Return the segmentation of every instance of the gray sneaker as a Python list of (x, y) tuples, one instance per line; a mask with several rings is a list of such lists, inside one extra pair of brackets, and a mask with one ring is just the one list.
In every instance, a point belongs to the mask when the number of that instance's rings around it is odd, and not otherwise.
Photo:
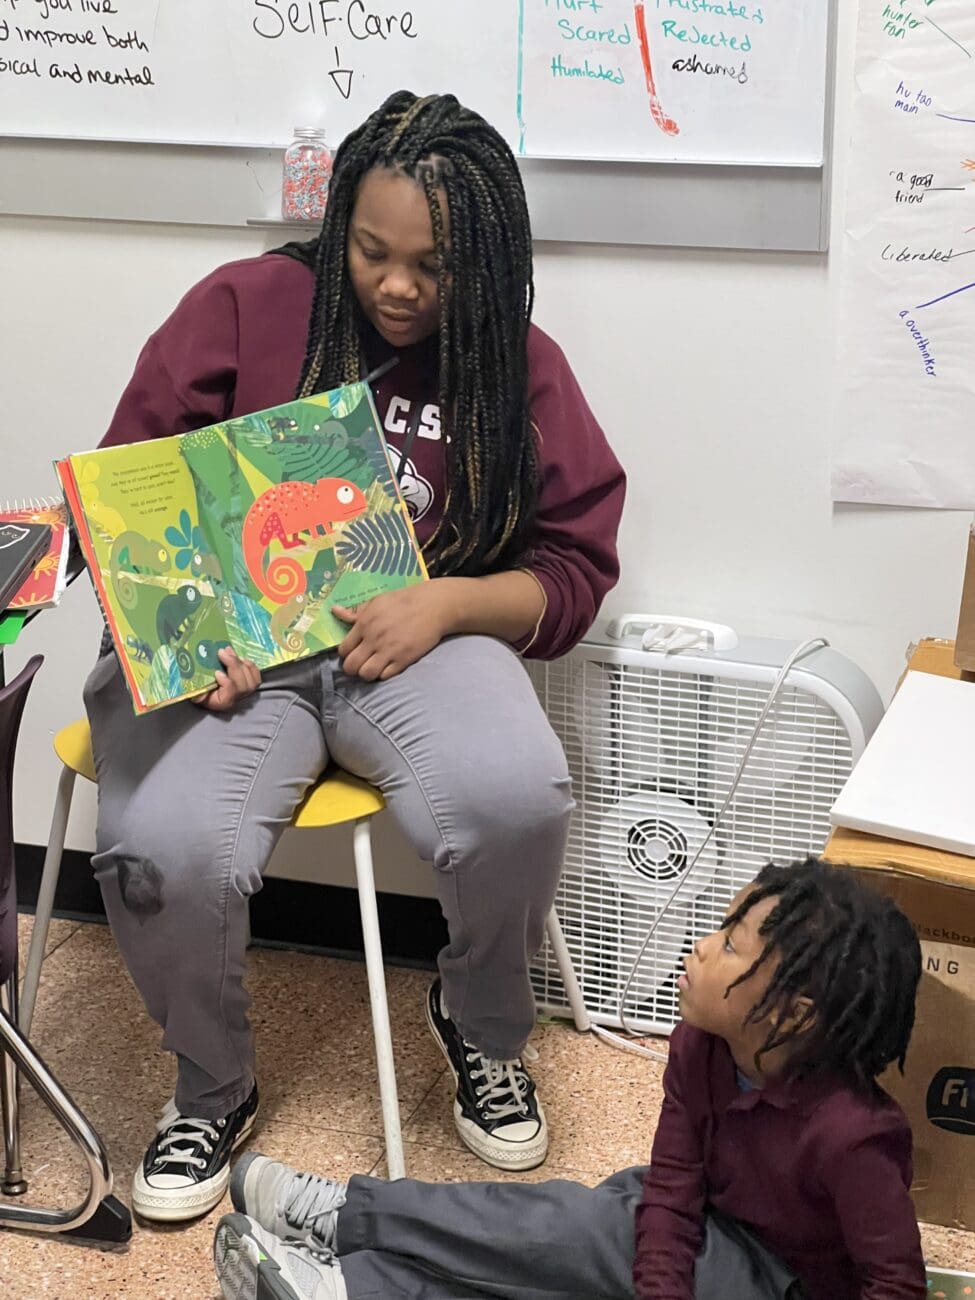
[(278, 1238), (303, 1241), (319, 1250), (334, 1250), (338, 1212), (346, 1202), (347, 1184), (307, 1173), (301, 1173), (282, 1163), (256, 1153), (249, 1153), (238, 1161), (233, 1171), (230, 1184), (231, 1198), (235, 1209), (253, 1218), (265, 1229)]
[(217, 1227), (214, 1244), (214, 1262), (224, 1300), (305, 1300), (347, 1300), (347, 1293), (338, 1259), (329, 1252), (319, 1251), (302, 1242), (281, 1241), (245, 1215), (237, 1213), (223, 1216)]

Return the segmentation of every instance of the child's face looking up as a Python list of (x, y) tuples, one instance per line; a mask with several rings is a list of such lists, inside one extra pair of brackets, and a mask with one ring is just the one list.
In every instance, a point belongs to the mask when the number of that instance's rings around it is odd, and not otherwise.
[[(439, 324), (438, 267), (432, 224), (426, 195), (420, 185), (406, 176), (382, 168), (367, 173), (359, 189), (349, 225), (347, 257), (350, 280), (365, 316), (393, 347), (400, 348), (419, 343), (437, 330)], [(449, 235), (446, 202), (442, 199), (446, 241)]]
[[(679, 981), (680, 1014), (689, 1024), (725, 1039), (739, 1063), (754, 1061), (754, 1052), (764, 1042), (768, 1032), (768, 1023), (746, 1026), (745, 1021), (750, 1011), (763, 997), (777, 964), (774, 952), (752, 976), (728, 992), (729, 987), (752, 967), (765, 948), (765, 940), (759, 933), (760, 927), (779, 901), (775, 896), (756, 904), (734, 927), (721, 929), (697, 941), (692, 952), (685, 960), (685, 973)], [(729, 916), (744, 902), (751, 891), (749, 886), (734, 899), (729, 910)]]

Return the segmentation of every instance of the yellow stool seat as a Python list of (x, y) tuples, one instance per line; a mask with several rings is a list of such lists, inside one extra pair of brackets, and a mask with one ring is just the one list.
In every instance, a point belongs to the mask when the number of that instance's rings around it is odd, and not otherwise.
[[(381, 793), (373, 786), (340, 770), (332, 770), (312, 788), (294, 815), (293, 824), (297, 829), (312, 829), (338, 825), (368, 817), (383, 810), (385, 801)], [(93, 783), (96, 779), (89, 724), (84, 718), (63, 728), (54, 737), (55, 752), (65, 767)]]
[(62, 764), (77, 774), (92, 782), (96, 780), (95, 766), (91, 746), (90, 728), (87, 720), (82, 719), (63, 728), (56, 733), (54, 740), (54, 749)]

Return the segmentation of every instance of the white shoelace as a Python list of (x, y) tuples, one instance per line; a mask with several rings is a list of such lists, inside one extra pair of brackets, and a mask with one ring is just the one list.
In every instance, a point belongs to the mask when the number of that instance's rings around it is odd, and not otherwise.
[[(165, 1114), (158, 1132), (167, 1134), (158, 1139), (155, 1165), (180, 1164), (191, 1165), (204, 1169), (209, 1161), (196, 1153), (201, 1146), (207, 1156), (212, 1155), (215, 1144), (220, 1140), (220, 1132), (227, 1122), (224, 1118), (212, 1123), (201, 1119), (181, 1116), (174, 1120)], [(175, 1147), (176, 1142), (192, 1144), (182, 1149)]]
[[(498, 1120), (529, 1113), (527, 1094), (531, 1081), (520, 1059), (506, 1061), (489, 1059), (465, 1043), (466, 1059), (469, 1065), (480, 1063), (481, 1068), (469, 1071), (474, 1082), (478, 1108), (491, 1120)], [(537, 1059), (538, 1053), (531, 1047), (525, 1047), (524, 1059), (531, 1061)], [(476, 1084), (479, 1079), (485, 1080), (482, 1084)]]
[(300, 1174), (284, 1189), (285, 1193), (278, 1204), (277, 1211), (290, 1227), (300, 1232), (308, 1229), (326, 1251), (331, 1251), (334, 1243), (336, 1213), (346, 1202), (345, 1186), (341, 1183), (328, 1181), (311, 1174)]

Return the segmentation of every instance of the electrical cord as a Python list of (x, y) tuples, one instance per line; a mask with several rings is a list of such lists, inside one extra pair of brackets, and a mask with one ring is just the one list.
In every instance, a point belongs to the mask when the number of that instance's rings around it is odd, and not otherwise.
[[(825, 638), (813, 638), (802, 643), (792, 651), (779, 671), (744, 750), (731, 785), (717, 814), (690, 862), (680, 876), (654, 920), (629, 971), (620, 996), (618, 1012), (621, 1025), (624, 1031), (634, 1037), (645, 1037), (627, 1023), (625, 1007), (630, 990), (648, 948), (662, 920), (675, 901), (694, 870), (702, 854), (714, 837), (734, 798), (753, 750), (761, 734), (770, 713), (787, 680), (788, 675), (797, 662), (811, 652), (828, 647), (829, 643)], [(666, 1061), (668, 1055), (634, 1042), (593, 1022), (590, 1028), (601, 1038), (620, 1048), (655, 1060)]]

